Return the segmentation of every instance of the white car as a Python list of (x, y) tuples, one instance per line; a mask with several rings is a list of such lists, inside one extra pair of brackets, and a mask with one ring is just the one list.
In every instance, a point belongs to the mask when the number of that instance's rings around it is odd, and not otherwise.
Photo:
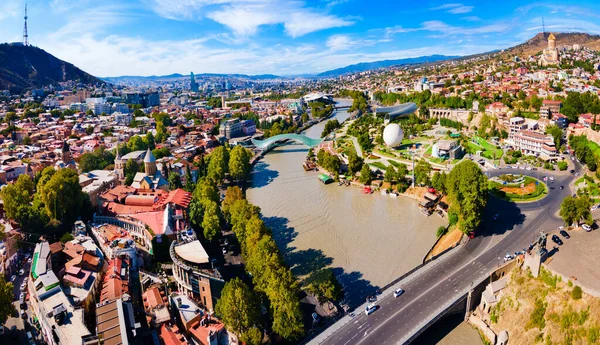
[(555, 178), (551, 176), (548, 178), (552, 181), (556, 180), (555, 179)]
[(10, 278), (10, 282), (14, 282), (16, 279), (16, 275), (12, 275)]
[(400, 288), (399, 288), (395, 290), (394, 293), (394, 297), (396, 298), (400, 296), (404, 293), (404, 290)]
[(19, 273), (20, 276), (23, 276), (25, 272), (24, 269), (20, 269), (18, 273)]
[(592, 230), (591, 226), (587, 225), (588, 224), (583, 224), (582, 227), (586, 232), (590, 232)]
[(367, 316), (374, 312), (377, 308), (378, 307), (374, 304), (370, 304), (366, 307), (365, 312), (365, 313)]

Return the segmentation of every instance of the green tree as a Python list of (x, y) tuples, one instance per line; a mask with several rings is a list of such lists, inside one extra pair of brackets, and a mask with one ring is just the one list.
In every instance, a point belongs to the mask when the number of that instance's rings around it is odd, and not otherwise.
[(360, 171), (360, 174), (359, 181), (365, 185), (370, 185), (372, 181), (373, 177), (372, 172), (368, 164), (364, 163)]
[(83, 172), (88, 172), (90, 171), (99, 169), (100, 165), (100, 161), (97, 156), (90, 152), (88, 152), (83, 154), (80, 158), (79, 165), (80, 170)]
[(180, 188), (182, 188), (182, 184), (180, 175), (178, 172), (174, 172), (170, 174), (169, 174), (168, 178), (169, 188), (170, 190), (174, 190)]
[(571, 296), (574, 300), (578, 300), (582, 298), (582, 290), (580, 286), (577, 285), (572, 289)]
[(72, 169), (61, 169), (55, 173), (43, 187), (42, 193), (40, 195), (40, 200), (44, 203), (47, 215), (52, 219), (58, 220), (63, 224), (68, 225), (72, 224), (80, 214), (84, 200), (84, 198), (89, 198), (86, 194), (82, 192), (77, 172)]
[(124, 167), (124, 174), (126, 178), (125, 183), (127, 185), (131, 185), (134, 179), (136, 173), (139, 172), (140, 166), (136, 161), (130, 158), (126, 163)]
[(384, 175), (384, 181), (386, 182), (393, 183), (397, 181), (398, 179), (397, 173), (394, 167), (390, 164), (387, 168)]
[(204, 206), (204, 212), (202, 224), (203, 232), (205, 238), (210, 241), (217, 237), (219, 233), (220, 229), (220, 218), (218, 204), (211, 200), (206, 200), (203, 202)]
[(551, 126), (547, 126), (546, 131), (547, 134), (552, 135), (556, 148), (559, 149), (561, 144), (561, 139), (563, 135), (563, 132), (561, 128), (556, 125), (549, 125)]
[(432, 178), (432, 187), (442, 194), (446, 194), (447, 193), (446, 184), (446, 180), (447, 176), (445, 173), (441, 172), (435, 172)]
[(144, 150), (148, 149), (147, 145), (142, 138), (138, 135), (134, 135), (128, 140), (127, 144), (127, 148), (130, 152)]
[(155, 148), (155, 138), (152, 132), (150, 131), (149, 130), (144, 138), (144, 143), (145, 143), (147, 148), (150, 148), (150, 150), (154, 150)]
[(308, 290), (317, 297), (318, 301), (322, 304), (329, 300), (332, 301), (339, 301), (343, 296), (343, 290), (341, 284), (339, 283), (332, 270), (328, 268), (324, 268), (312, 272), (307, 279)]
[(227, 188), (222, 204), (222, 210), (225, 217), (229, 222), (231, 218), (230, 209), (235, 202), (244, 198), (242, 190), (236, 186), (232, 186)]
[(13, 284), (6, 281), (3, 275), (0, 275), (0, 325), (3, 325), (12, 314), (16, 313), (13, 303), (13, 288), (14, 290)]
[(577, 218), (578, 214), (576, 199), (568, 195), (562, 202), (560, 208), (560, 213), (559, 213), (561, 217), (564, 221), (567, 226), (573, 224)]
[(348, 170), (351, 176), (353, 176), (362, 168), (363, 164), (363, 159), (357, 155), (357, 153), (353, 150), (351, 150), (348, 156)]
[(446, 187), (450, 203), (451, 210), (457, 214), (460, 228), (463, 232), (468, 233), (475, 230), (480, 223), (481, 213), (487, 202), (488, 192), (488, 184), (487, 179), (477, 164), (469, 160), (465, 160), (455, 166), (446, 178)]
[[(221, 296), (216, 305), (215, 310), (229, 331), (240, 336), (240, 340), (250, 345), (257, 345), (262, 343), (262, 331), (260, 331), (261, 323), (260, 303), (257, 297), (249, 287), (238, 278), (235, 278), (226, 283), (221, 293)], [(261, 337), (257, 337), (255, 329), (259, 331)]]
[(227, 149), (223, 146), (219, 146), (212, 151), (208, 157), (209, 158), (208, 171), (208, 177), (214, 181), (218, 184), (222, 182), (228, 170), (228, 166), (229, 156)]
[(234, 180), (238, 181), (243, 179), (247, 176), (250, 171), (250, 154), (248, 150), (241, 146), (237, 145), (232, 149), (230, 154), (228, 167), (231, 176)]
[(430, 183), (430, 178), (429, 176), (432, 170), (432, 167), (430, 163), (424, 159), (420, 159), (415, 166), (415, 172), (414, 170), (415, 178), (415, 183), (421, 185), (425, 185)]
[(60, 239), (60, 242), (64, 244), (68, 242), (73, 240), (74, 238), (72, 234), (68, 232), (62, 235)]
[(587, 195), (582, 195), (575, 199), (576, 207), (577, 211), (576, 215), (576, 219), (578, 222), (583, 221), (590, 226), (593, 222), (591, 213), (592, 199)]

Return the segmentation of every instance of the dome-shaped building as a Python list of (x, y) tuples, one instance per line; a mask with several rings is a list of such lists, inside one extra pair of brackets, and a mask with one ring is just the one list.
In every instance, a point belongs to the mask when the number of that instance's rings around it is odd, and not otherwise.
[(396, 123), (392, 123), (387, 125), (384, 129), (383, 134), (383, 139), (385, 143), (388, 147), (396, 147), (400, 145), (403, 139), (404, 133), (400, 126)]

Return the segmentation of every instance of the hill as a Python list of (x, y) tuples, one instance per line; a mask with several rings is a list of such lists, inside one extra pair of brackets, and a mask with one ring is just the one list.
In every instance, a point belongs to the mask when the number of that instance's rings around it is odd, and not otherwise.
[(321, 77), (325, 78), (330, 77), (336, 77), (344, 74), (360, 72), (382, 68), (402, 65), (406, 65), (428, 63), (458, 58), (458, 56), (432, 55), (428, 56), (424, 56), (420, 57), (391, 60), (384, 60), (371, 62), (367, 62), (350, 65), (345, 67), (327, 71), (318, 74), (317, 77)]
[(87, 84), (102, 83), (99, 79), (83, 71), (71, 64), (61, 60), (41, 49), (36, 47), (10, 44), (0, 44), (0, 89), (8, 89), (12, 92), (19, 92), (25, 89), (29, 89), (40, 88), (47, 85), (67, 81), (76, 81)]
[[(556, 40), (556, 47), (578, 44), (596, 50), (600, 49), (600, 35), (592, 35), (585, 33), (554, 33)], [(518, 55), (524, 57), (537, 54), (545, 48), (547, 47), (547, 40), (550, 33), (539, 33), (524, 43), (504, 50), (511, 55)]]

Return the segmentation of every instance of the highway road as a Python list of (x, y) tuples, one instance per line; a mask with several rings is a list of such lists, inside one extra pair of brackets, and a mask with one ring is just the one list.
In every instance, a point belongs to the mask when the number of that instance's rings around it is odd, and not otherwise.
[[(553, 176), (555, 181), (548, 181), (549, 193), (545, 198), (537, 202), (517, 204), (490, 197), (483, 215), (481, 232), (467, 243), (454, 254), (403, 286), (405, 293), (397, 298), (384, 293), (382, 298), (377, 301), (378, 310), (368, 316), (361, 310), (356, 310), (356, 315), (351, 321), (328, 336), (321, 344), (357, 345), (362, 344), (396, 344), (431, 315), (446, 302), (456, 297), (457, 293), (469, 287), (470, 283), (499, 266), (505, 254), (521, 250), (534, 241), (542, 230), (548, 231), (564, 224), (558, 215), (560, 204), (564, 198), (572, 194), (570, 184), (575, 178), (567, 172), (554, 173), (502, 168), (501, 170), (487, 171), (489, 177), (507, 173), (520, 173), (534, 177)], [(492, 220), (496, 213), (500, 215), (497, 221)], [(576, 165), (576, 172), (580, 171), (582, 166)], [(317, 343), (315, 338), (310, 344)], [(565, 187), (562, 191), (560, 185)]]

